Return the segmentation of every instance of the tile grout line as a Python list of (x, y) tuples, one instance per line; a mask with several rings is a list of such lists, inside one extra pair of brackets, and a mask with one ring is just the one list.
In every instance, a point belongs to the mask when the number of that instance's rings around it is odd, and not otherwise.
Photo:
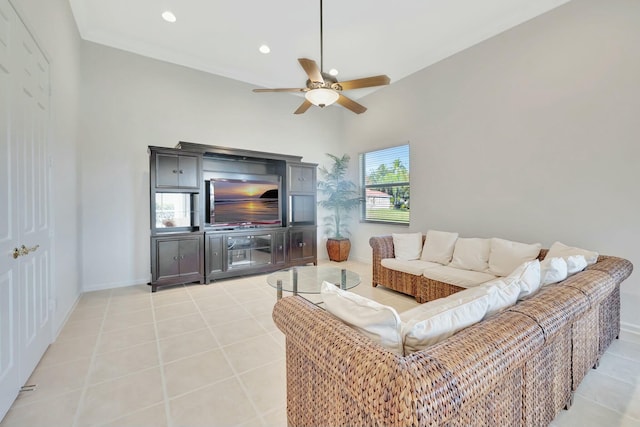
[[(257, 407), (240, 377), (233, 365), (229, 357), (209, 324), (205, 321), (207, 328), (217, 344), (221, 352), (232, 372), (233, 376), (240, 386), (240, 387), (247, 398), (259, 419), (264, 424), (261, 411)], [(201, 310), (195, 300), (193, 293), (189, 292), (192, 301), (203, 320), (205, 320)], [(235, 301), (235, 298), (223, 287), (221, 287), (223, 291)], [(241, 307), (243, 310), (245, 309)], [(258, 326), (262, 327), (261, 325)]]
[[(640, 419), (628, 414), (621, 412), (617, 409), (607, 405), (603, 402), (599, 401), (593, 397), (592, 393), (586, 393), (578, 388), (576, 395), (592, 403), (597, 405), (602, 408), (609, 410), (618, 414), (622, 417), (625, 417), (635, 421), (640, 421)], [(608, 374), (599, 372), (597, 370), (593, 370), (588, 372), (587, 376), (591, 375), (591, 378), (593, 381), (600, 382), (597, 378), (597, 376), (601, 376), (606, 377), (627, 385), (636, 385), (619, 379)], [(594, 380), (593, 374), (598, 374)]]
[(576, 395), (601, 408), (618, 414), (622, 418), (627, 418), (634, 421), (640, 421), (640, 419), (630, 415), (621, 412), (614, 408), (612, 408), (594, 399), (582, 393), (576, 393)]
[[(174, 424), (171, 414), (169, 398), (167, 388), (167, 384), (164, 369), (164, 362), (160, 345), (160, 341), (155, 309), (155, 305), (153, 301), (153, 293), (150, 292), (151, 308), (154, 328), (154, 332), (156, 337), (156, 349), (158, 357), (161, 382), (166, 421), (167, 421), (167, 427), (172, 427)], [(190, 295), (186, 287), (183, 285), (184, 290)]]
[(113, 290), (111, 290), (108, 297), (102, 321), (99, 330), (97, 339), (91, 356), (88, 370), (84, 382), (74, 417), (72, 427), (77, 427), (79, 421), (80, 415), (82, 412), (89, 386), (89, 381), (94, 368), (95, 361), (97, 357), (98, 348), (101, 341), (103, 331), (111, 303), (111, 298), (113, 294)]

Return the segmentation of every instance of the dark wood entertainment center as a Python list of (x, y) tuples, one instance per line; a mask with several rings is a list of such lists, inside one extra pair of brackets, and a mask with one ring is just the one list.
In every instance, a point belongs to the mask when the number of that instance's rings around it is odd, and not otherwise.
[[(174, 148), (149, 146), (150, 162), (151, 280), (150, 284), (153, 293), (158, 287), (195, 282), (208, 283), (214, 280), (244, 275), (269, 272), (296, 265), (317, 264), (316, 179), (317, 164), (302, 162), (303, 157), (181, 142)], [(248, 193), (252, 187), (273, 189), (246, 200), (230, 201), (231, 205), (225, 207), (219, 200), (223, 186), (230, 183)], [(222, 208), (226, 208), (224, 220), (220, 220)], [(236, 221), (233, 217), (234, 211), (238, 216)]]

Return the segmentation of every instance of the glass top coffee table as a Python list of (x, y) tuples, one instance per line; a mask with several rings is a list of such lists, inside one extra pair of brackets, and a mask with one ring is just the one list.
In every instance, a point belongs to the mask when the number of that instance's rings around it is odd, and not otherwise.
[(277, 296), (280, 300), (283, 291), (292, 292), (295, 296), (299, 293), (315, 294), (319, 294), (323, 280), (332, 283), (344, 289), (350, 289), (360, 284), (361, 280), (359, 275), (354, 272), (336, 267), (324, 266), (297, 266), (275, 272), (267, 276), (267, 281), (269, 285), (277, 289)]

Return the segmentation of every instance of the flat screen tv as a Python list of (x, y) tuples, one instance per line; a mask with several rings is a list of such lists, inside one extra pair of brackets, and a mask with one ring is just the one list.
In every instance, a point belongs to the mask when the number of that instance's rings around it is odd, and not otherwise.
[(210, 224), (217, 226), (258, 226), (277, 225), (281, 224), (280, 203), (280, 181), (275, 177), (271, 178), (233, 179), (221, 178), (210, 179), (208, 187), (208, 207)]

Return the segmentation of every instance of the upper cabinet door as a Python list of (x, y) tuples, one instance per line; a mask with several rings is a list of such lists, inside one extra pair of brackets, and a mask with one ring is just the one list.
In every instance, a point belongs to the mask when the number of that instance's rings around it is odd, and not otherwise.
[(199, 188), (199, 172), (198, 157), (194, 156), (184, 155), (162, 154), (158, 153), (156, 159), (156, 187), (187, 188), (191, 188), (195, 189)]
[(198, 158), (191, 156), (178, 156), (178, 183), (179, 187), (184, 188), (198, 188), (200, 183), (198, 178), (199, 172)]
[(315, 180), (316, 168), (315, 166), (299, 165), (289, 165), (289, 192), (296, 192), (315, 193), (316, 189), (316, 178)]

